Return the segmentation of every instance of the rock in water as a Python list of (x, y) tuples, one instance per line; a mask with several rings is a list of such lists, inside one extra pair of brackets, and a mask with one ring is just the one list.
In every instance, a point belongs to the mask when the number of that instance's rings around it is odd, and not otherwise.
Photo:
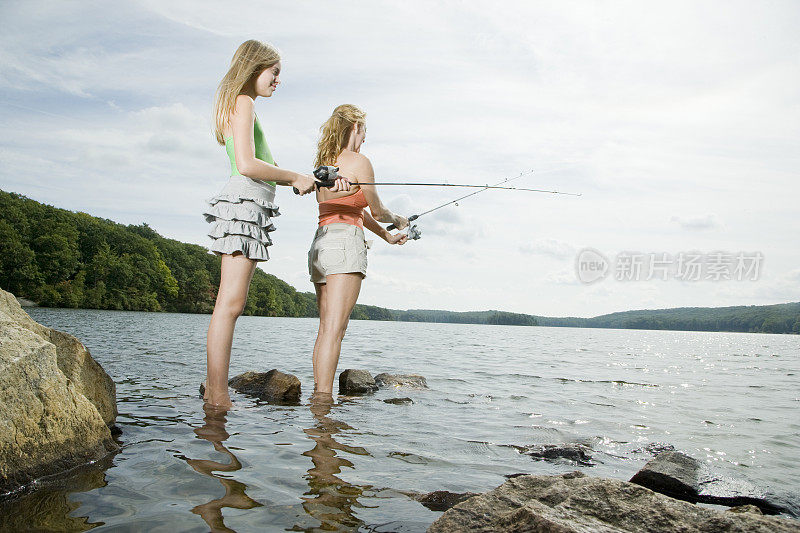
[(229, 379), (229, 385), (242, 394), (249, 395), (270, 403), (287, 404), (299, 404), (301, 393), (301, 382), (296, 376), (280, 372), (276, 368), (264, 373), (249, 371)]
[(651, 460), (638, 472), (632, 477), (630, 481), (671, 497), (695, 503), (706, 503), (730, 506), (756, 505), (764, 514), (774, 514), (783, 513), (796, 517), (800, 516), (800, 508), (797, 502), (757, 487), (744, 480), (730, 478), (710, 473), (707, 466), (688, 455), (675, 451), (667, 451), (659, 454)]
[(369, 371), (358, 369), (347, 369), (339, 374), (339, 394), (347, 395), (356, 394), (364, 394), (376, 391), (378, 387)]
[(0, 407), (0, 494), (15, 491), (39, 477), (57, 474), (85, 463), (99, 460), (120, 449), (108, 430), (116, 415), (115, 387), (113, 381), (92, 358), (83, 345), (72, 336), (45, 327), (32, 320), (22, 309), (12, 294), (0, 290)]
[(462, 493), (454, 493), (447, 491), (435, 491), (433, 492), (416, 496), (416, 500), (420, 502), (425, 507), (433, 511), (445, 511), (453, 506), (479, 494), (470, 492)]
[(767, 533), (798, 532), (798, 523), (792, 519), (762, 516), (749, 513), (731, 513), (698, 506), (668, 497), (632, 483), (613, 479), (589, 477), (579, 471), (555, 476), (533, 475), (514, 477), (492, 491), (467, 499), (448, 510), (430, 526), (427, 533), (448, 533), (456, 531), (485, 532), (556, 532), (560, 533), (613, 532), (635, 532), (640, 533), (681, 531), (702, 532), (762, 532)]
[(693, 458), (680, 452), (672, 451), (664, 451), (651, 460), (638, 472), (631, 478), (630, 482), (638, 484), (660, 493), (676, 498), (692, 501), (690, 497), (698, 495), (698, 474), (702, 467), (700, 462)]
[(549, 444), (528, 446), (521, 449), (522, 453), (526, 454), (537, 460), (545, 460), (551, 462), (569, 462), (577, 465), (588, 466), (593, 466), (596, 464), (592, 461), (591, 448), (580, 443), (565, 443), (563, 444)]
[(398, 405), (407, 404), (412, 404), (414, 403), (412, 399), (407, 397), (402, 397), (400, 398), (396, 398), (384, 399), (383, 402), (385, 403)]
[(375, 376), (375, 382), (378, 387), (390, 387), (423, 388), (428, 388), (426, 380), (424, 376), (416, 374), (394, 374), (382, 373)]

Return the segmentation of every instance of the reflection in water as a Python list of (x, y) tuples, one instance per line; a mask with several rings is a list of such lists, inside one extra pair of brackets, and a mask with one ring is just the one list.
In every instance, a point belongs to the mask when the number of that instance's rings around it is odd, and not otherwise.
[(303, 495), (303, 507), (306, 513), (321, 523), (318, 527), (310, 528), (295, 526), (292, 531), (356, 531), (364, 522), (356, 517), (353, 511), (353, 507), (364, 507), (357, 500), (368, 487), (364, 487), (353, 485), (337, 477), (343, 467), (353, 467), (353, 463), (336, 455), (337, 450), (359, 455), (371, 455), (362, 447), (347, 446), (334, 440), (333, 435), (345, 430), (354, 429), (347, 424), (328, 417), (333, 403), (332, 395), (315, 393), (310, 397), (310, 409), (316, 422), (316, 426), (303, 430), (315, 443), (314, 448), (302, 454), (312, 459), (313, 465), (306, 477), (310, 489)]
[[(303, 513), (294, 517), (306, 516), (286, 530), (301, 531), (355, 531), (365, 523), (355, 516), (353, 508), (364, 507), (356, 500), (370, 487), (353, 485), (337, 477), (343, 467), (353, 467), (353, 463), (337, 455), (337, 450), (359, 455), (370, 455), (364, 448), (345, 445), (335, 441), (333, 435), (353, 428), (328, 416), (333, 404), (332, 395), (313, 394), (309, 405), (315, 425), (303, 431), (316, 445), (301, 455), (311, 458), (313, 465), (307, 472), (306, 478), (309, 488), (301, 497)], [(228, 456), (229, 461), (225, 463), (208, 459), (191, 459), (184, 456), (179, 456), (196, 471), (219, 481), (225, 489), (225, 496), (195, 507), (190, 511), (201, 516), (214, 532), (229, 532), (234, 531), (224, 524), (223, 508), (249, 509), (264, 506), (245, 494), (246, 484), (214, 473), (217, 472), (231, 473), (241, 469), (242, 465), (235, 455), (222, 444), (230, 436), (225, 427), (227, 411), (204, 406), (204, 424), (194, 430), (197, 437), (211, 442), (215, 450)], [(277, 511), (278, 507), (270, 507), (271, 512)]]
[(205, 413), (204, 425), (194, 430), (198, 438), (210, 441), (213, 445), (215, 450), (228, 456), (230, 460), (228, 464), (208, 459), (191, 459), (182, 457), (193, 469), (202, 474), (217, 479), (225, 489), (225, 495), (219, 498), (193, 508), (192, 512), (201, 516), (209, 526), (212, 532), (232, 532), (233, 530), (225, 526), (222, 513), (222, 509), (226, 507), (241, 509), (248, 509), (263, 506), (245, 494), (246, 485), (233, 479), (217, 476), (212, 472), (233, 472), (241, 469), (242, 465), (233, 453), (221, 444), (230, 437), (225, 428), (227, 410), (213, 409), (205, 403), (203, 407)]
[(0, 531), (42, 531), (83, 532), (104, 524), (102, 521), (91, 521), (78, 510), (81, 504), (71, 499), (69, 494), (87, 492), (106, 486), (105, 471), (113, 465), (113, 458), (109, 456), (98, 462), (90, 465), (85, 465), (74, 471), (67, 477), (55, 477), (47, 482), (37, 490), (7, 501), (0, 501)]

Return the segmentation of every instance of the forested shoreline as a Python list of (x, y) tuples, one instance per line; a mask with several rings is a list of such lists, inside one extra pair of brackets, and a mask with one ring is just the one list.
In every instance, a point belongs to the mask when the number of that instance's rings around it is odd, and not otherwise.
[(536, 316), (539, 326), (664, 330), (695, 331), (717, 331), (771, 333), (789, 333), (800, 334), (800, 302), (791, 303), (757, 306), (737, 306), (713, 308), (704, 308), (698, 307), (627, 311), (608, 314), (590, 318), (567, 317), (561, 318)]
[[(201, 246), (164, 238), (146, 224), (126, 226), (113, 221), (46, 205), (18, 194), (0, 191), (0, 287), (43, 306), (96, 309), (208, 313), (212, 311), (220, 274), (220, 260)], [(351, 315), (353, 319), (397, 321), (542, 326), (784, 333), (800, 333), (800, 302), (765, 306), (743, 306), (720, 308), (687, 308), (628, 311), (590, 318), (546, 317), (500, 311), (457, 312), (437, 310), (401, 310), (358, 304)], [(256, 268), (244, 314), (249, 315), (297, 317), (317, 317), (318, 313), (314, 293), (300, 291), (278, 278)]]
[[(220, 259), (201, 246), (164, 238), (146, 224), (126, 226), (113, 221), (46, 205), (18, 194), (0, 191), (0, 287), (43, 306), (94, 309), (207, 313), (212, 311), (220, 276)], [(287, 283), (257, 268), (252, 281), (244, 314), (264, 316), (318, 317), (315, 295), (311, 292), (300, 292)], [(479, 313), (440, 312), (445, 322), (523, 325), (535, 325), (535, 319), (528, 315), (492, 311)], [(353, 319), (439, 321), (427, 315), (422, 318), (411, 311), (402, 311), (358, 304), (351, 315)]]

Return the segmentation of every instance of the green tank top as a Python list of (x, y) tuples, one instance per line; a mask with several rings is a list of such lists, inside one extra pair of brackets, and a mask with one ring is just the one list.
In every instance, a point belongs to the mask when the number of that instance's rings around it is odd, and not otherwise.
[[(257, 115), (256, 114), (254, 125), (254, 135), (255, 157), (270, 164), (275, 165), (275, 163), (267, 143)], [(235, 157), (233, 136), (225, 137), (225, 147), (231, 163), (231, 175), (241, 175), (237, 169)], [(275, 182), (268, 181), (268, 183), (275, 187)]]

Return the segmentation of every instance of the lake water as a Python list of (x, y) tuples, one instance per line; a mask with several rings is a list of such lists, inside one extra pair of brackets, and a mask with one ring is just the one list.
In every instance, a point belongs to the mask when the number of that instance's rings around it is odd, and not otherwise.
[[(428, 510), (406, 493), (440, 490), (481, 492), (494, 488), (515, 472), (550, 474), (580, 469), (589, 474), (628, 480), (652, 455), (645, 448), (652, 443), (667, 444), (709, 464), (713, 470), (794, 494), (800, 492), (796, 463), (800, 455), (800, 337), (781, 335), (498, 326), (351, 321), (338, 369), (363, 368), (374, 373), (418, 373), (426, 376), (429, 390), (381, 390), (370, 396), (340, 399), (331, 409), (313, 408), (306, 401), (313, 387), (311, 355), (317, 320), (242, 316), (237, 327), (230, 374), (276, 368), (297, 375), (303, 383), (304, 406), (272, 406), (232, 393), (239, 408), (223, 417), (205, 414), (197, 391), (205, 373), (205, 336), (209, 315), (172, 314), (28, 308), (35, 321), (77, 336), (116, 382), (122, 451), (104, 464), (3, 506), (3, 527), (69, 531), (100, 530), (127, 531), (424, 531), (441, 513)], [(536, 461), (513, 446), (581, 442), (592, 447), (593, 466)], [(413, 398), (411, 405), (386, 404), (381, 400), (405, 396)]]

